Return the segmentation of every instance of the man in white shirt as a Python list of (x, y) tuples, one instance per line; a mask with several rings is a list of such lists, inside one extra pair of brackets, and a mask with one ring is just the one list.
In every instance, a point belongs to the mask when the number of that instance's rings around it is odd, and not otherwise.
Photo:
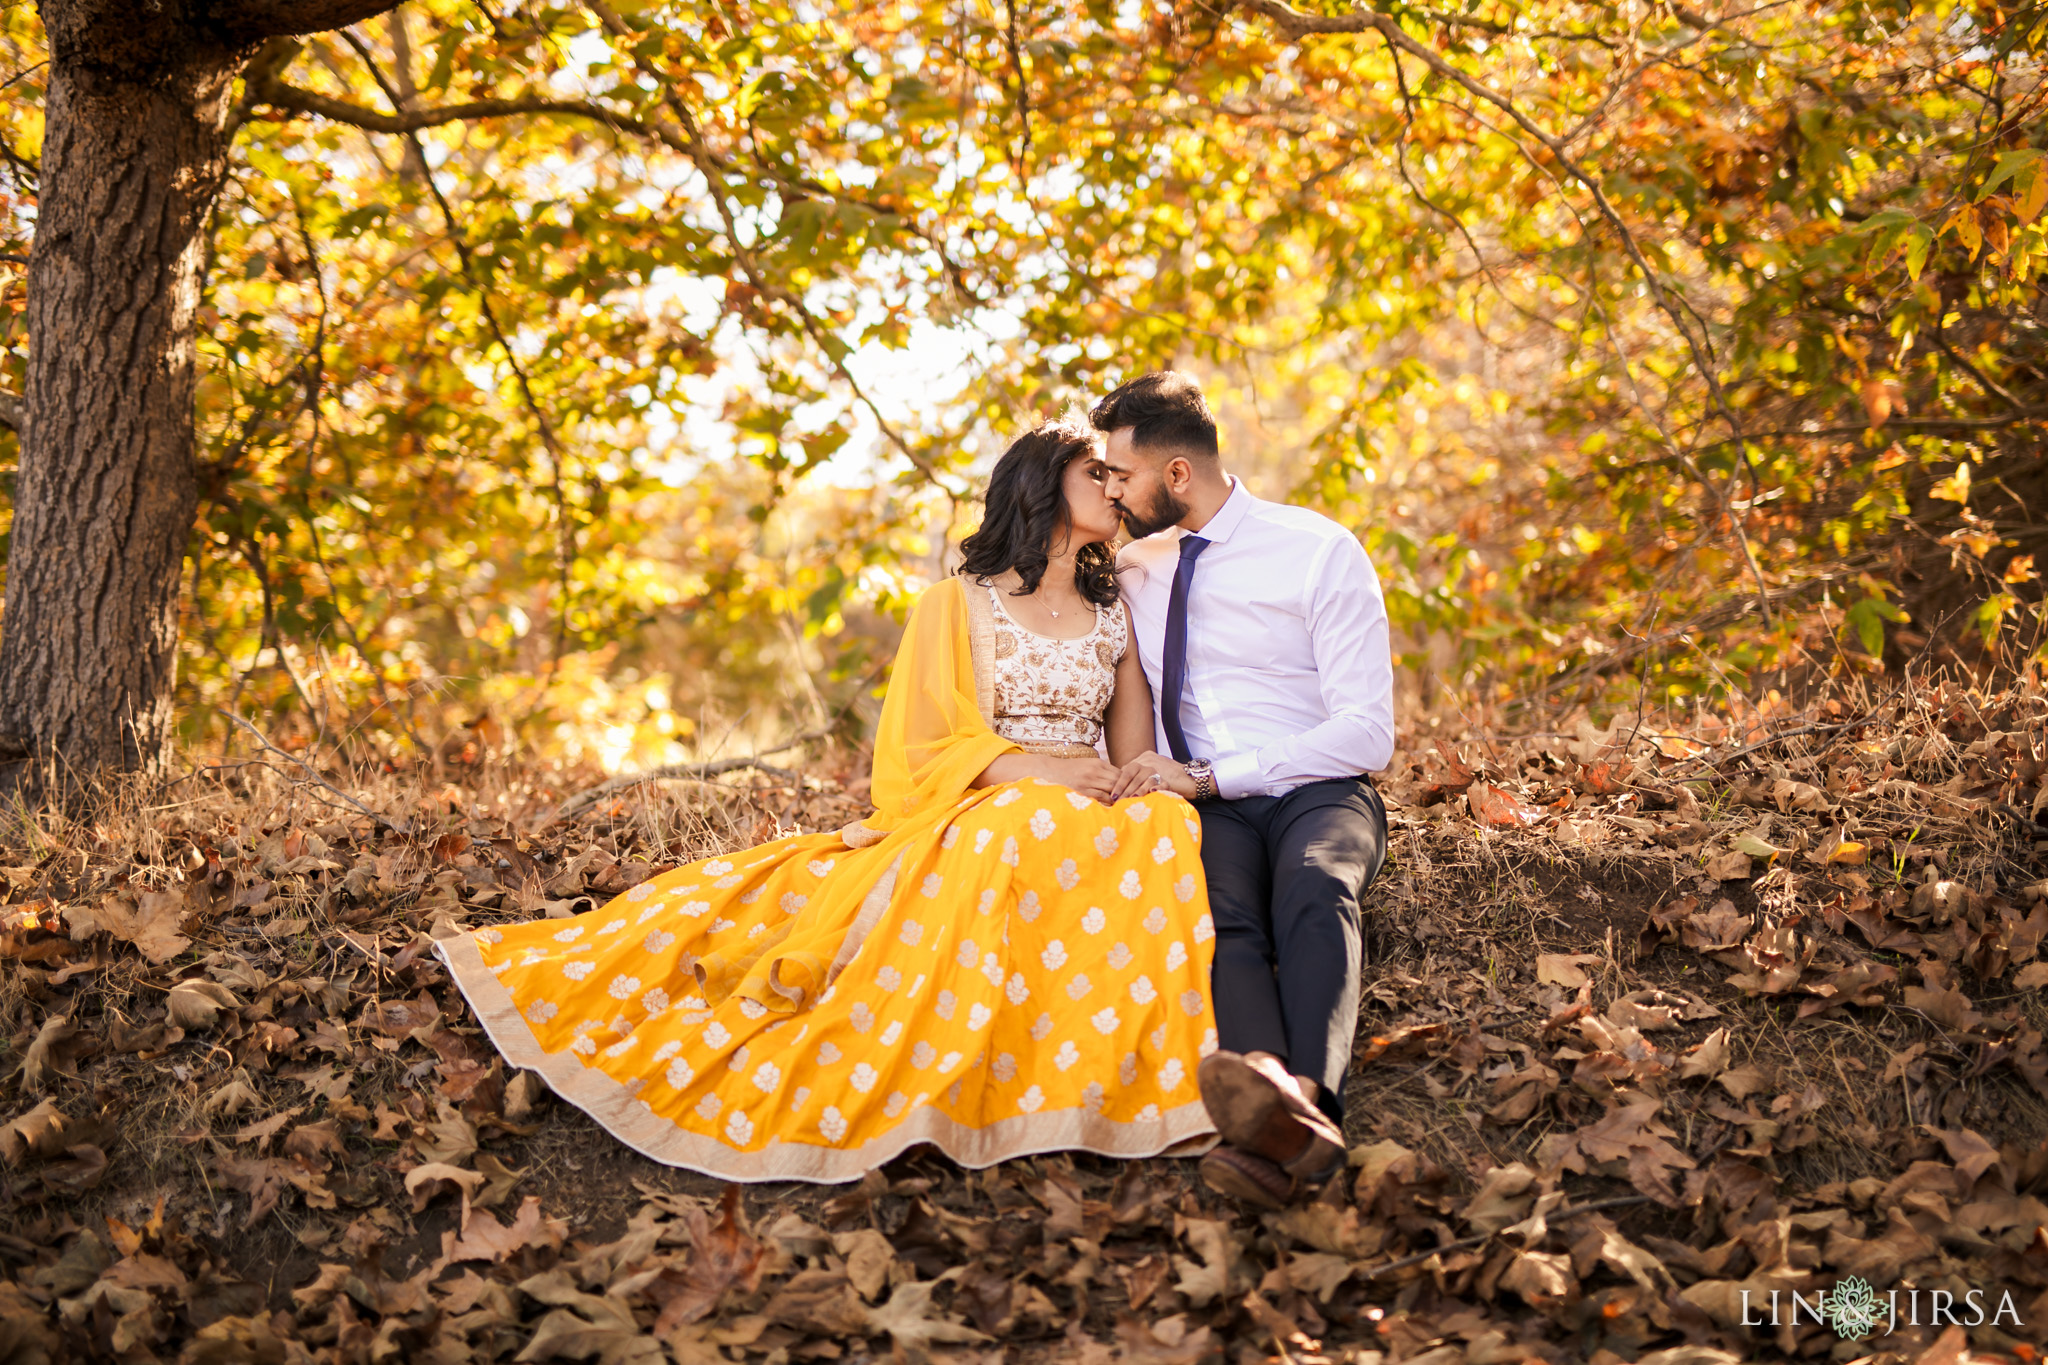
[(1387, 766), (1394, 748), (1389, 627), (1376, 574), (1354, 535), (1320, 513), (1257, 499), (1222, 468), (1214, 420), (1194, 380), (1171, 371), (1131, 380), (1103, 399), (1090, 416), (1107, 435), (1105, 492), (1119, 504), (1132, 542), (1118, 557), (1119, 577), (1155, 703), (1158, 749), (1125, 766), (1114, 795), (1167, 787), (1196, 802), (1203, 824), (1202, 855), (1217, 935), (1213, 977), (1220, 1047), (1200, 1068), (1201, 1093), (1225, 1143), (1203, 1160), (1202, 1175), (1213, 1187), (1255, 1203), (1282, 1204), (1336, 1167), (1344, 1152), (1342, 1090), (1356, 1027), (1362, 954), (1359, 899), (1385, 859), (1385, 807), (1365, 773)]

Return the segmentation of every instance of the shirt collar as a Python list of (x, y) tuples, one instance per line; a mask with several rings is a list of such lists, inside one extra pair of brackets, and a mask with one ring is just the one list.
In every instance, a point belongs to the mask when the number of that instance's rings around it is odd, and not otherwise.
[(1232, 490), (1225, 502), (1199, 532), (1184, 532), (1184, 534), (1195, 534), (1212, 543), (1227, 541), (1242, 522), (1249, 511), (1254, 499), (1234, 475), (1228, 475)]

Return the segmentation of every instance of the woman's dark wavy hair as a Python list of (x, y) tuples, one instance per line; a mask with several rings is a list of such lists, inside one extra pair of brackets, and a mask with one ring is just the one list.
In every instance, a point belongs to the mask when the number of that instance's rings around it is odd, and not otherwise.
[[(1014, 567), (1022, 583), (1022, 596), (1038, 589), (1054, 543), (1069, 527), (1063, 484), (1064, 470), (1073, 459), (1092, 453), (1098, 437), (1088, 424), (1062, 419), (1041, 424), (1012, 443), (995, 465), (985, 496), (983, 526), (963, 541), (961, 573), (985, 580)], [(1097, 542), (1082, 546), (1076, 555), (1076, 586), (1084, 598), (1096, 607), (1108, 607), (1117, 597), (1114, 556), (1107, 544)]]

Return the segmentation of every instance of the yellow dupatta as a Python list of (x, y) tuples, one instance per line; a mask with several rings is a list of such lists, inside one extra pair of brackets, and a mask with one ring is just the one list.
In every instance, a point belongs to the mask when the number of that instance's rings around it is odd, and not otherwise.
[(726, 960), (710, 955), (696, 963), (709, 1002), (734, 993), (780, 1013), (794, 1012), (814, 1000), (852, 957), (894, 896), (898, 870), (907, 855), (914, 862), (927, 841), (936, 841), (944, 825), (980, 795), (972, 784), (997, 756), (1020, 748), (991, 729), (993, 706), (993, 626), (990, 605), (956, 576), (928, 588), (914, 607), (894, 664), (874, 744), (871, 789), (876, 811), (834, 836), (811, 836), (796, 853), (831, 865), (821, 887), (795, 917), (751, 946), (747, 956)]

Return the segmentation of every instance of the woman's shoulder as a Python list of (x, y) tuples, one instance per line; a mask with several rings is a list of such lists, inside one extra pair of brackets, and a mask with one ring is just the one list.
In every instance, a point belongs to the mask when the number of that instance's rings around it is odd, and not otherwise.
[[(922, 620), (928, 623), (928, 628), (944, 629), (965, 623), (971, 626), (975, 619), (986, 612), (986, 589), (978, 586), (980, 581), (957, 573), (938, 580), (925, 589), (912, 605), (910, 616), (912, 622)], [(982, 595), (980, 603), (976, 601), (977, 593)]]
[(913, 605), (913, 611), (928, 609), (948, 610), (963, 600), (967, 581), (962, 575), (953, 574), (939, 580), (922, 591)]

